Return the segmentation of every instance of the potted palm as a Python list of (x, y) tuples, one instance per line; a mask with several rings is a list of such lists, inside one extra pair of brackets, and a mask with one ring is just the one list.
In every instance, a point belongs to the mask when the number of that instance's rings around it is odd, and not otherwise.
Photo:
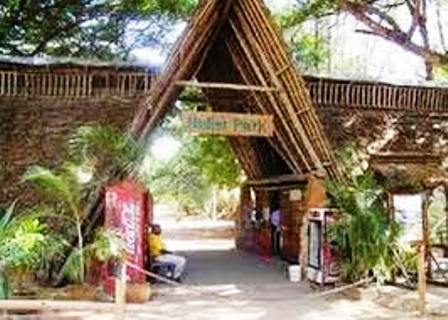
[(68, 290), (70, 291), (69, 298), (76, 299), (91, 299), (96, 298), (98, 289), (95, 285), (95, 281), (88, 281), (84, 282), (87, 278), (96, 279), (97, 275), (88, 274), (86, 279), (81, 279), (82, 270), (88, 270), (92, 272), (98, 271), (94, 266), (102, 265), (106, 263), (122, 263), (125, 258), (125, 250), (123, 241), (117, 231), (109, 229), (99, 229), (97, 232), (93, 241), (83, 247), (82, 252), (75, 250), (69, 255), (61, 271), (61, 276), (70, 282), (78, 285), (71, 285)]

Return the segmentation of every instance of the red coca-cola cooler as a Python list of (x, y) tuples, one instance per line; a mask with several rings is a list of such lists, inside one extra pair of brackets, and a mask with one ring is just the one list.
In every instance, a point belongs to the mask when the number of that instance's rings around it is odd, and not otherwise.
[[(148, 190), (139, 184), (132, 181), (123, 181), (105, 188), (105, 227), (115, 229), (121, 234), (124, 241), (127, 257), (127, 262), (135, 266), (140, 269), (145, 269), (147, 262), (147, 238), (146, 229), (148, 225), (152, 220), (152, 198)], [(146, 279), (146, 275), (137, 269), (130, 267), (126, 267), (127, 281), (134, 283), (144, 283)], [(113, 293), (114, 273), (113, 266), (107, 265), (103, 274), (103, 279), (106, 292)]]
[(337, 282), (339, 278), (339, 256), (335, 247), (330, 243), (329, 234), (329, 228), (331, 224), (335, 222), (339, 215), (338, 211), (336, 209), (328, 208), (310, 208), (308, 214), (308, 270), (307, 274), (310, 281), (317, 283), (323, 286), (327, 284), (331, 284)]

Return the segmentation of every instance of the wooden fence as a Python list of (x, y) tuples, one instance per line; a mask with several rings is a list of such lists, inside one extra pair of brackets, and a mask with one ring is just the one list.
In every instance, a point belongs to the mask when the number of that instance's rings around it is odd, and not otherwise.
[(367, 83), (354, 84), (349, 82), (341, 83), (336, 83), (331, 80), (322, 80), (315, 82), (308, 82), (308, 87), (314, 103), (320, 106), (340, 106), (371, 109), (391, 109), (421, 111), (443, 111), (448, 112), (448, 88), (413, 87), (409, 86), (399, 86), (366, 82)]
[(111, 95), (128, 96), (134, 96), (148, 91), (151, 87), (154, 75), (144, 73), (118, 72), (83, 72), (81, 71), (72, 73), (44, 72), (22, 72), (12, 71), (0, 72), (0, 96), (21, 97), (33, 97), (37, 96), (46, 97), (65, 97), (78, 98)]
[[(0, 71), (0, 97), (32, 97), (79, 98), (105, 96), (118, 96), (127, 97), (145, 94), (149, 91), (157, 75), (140, 72), (106, 71), (84, 71), (80, 67), (72, 72), (42, 71), (37, 72), (27, 71)], [(424, 112), (444, 111), (448, 113), (448, 88), (401, 86), (371, 82), (353, 82), (311, 77), (304, 77), (314, 104), (320, 107), (346, 107), (388, 110), (404, 110)]]

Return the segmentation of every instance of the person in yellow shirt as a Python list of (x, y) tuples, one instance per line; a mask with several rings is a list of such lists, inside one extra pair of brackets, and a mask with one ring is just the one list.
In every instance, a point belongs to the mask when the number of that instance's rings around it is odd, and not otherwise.
[(182, 256), (176, 255), (171, 252), (167, 250), (162, 240), (161, 235), (162, 231), (160, 225), (156, 224), (152, 224), (150, 228), (150, 232), (148, 238), (148, 244), (150, 259), (161, 264), (168, 263), (175, 265), (173, 277), (176, 280), (180, 280), (184, 272), (186, 264), (186, 258)]

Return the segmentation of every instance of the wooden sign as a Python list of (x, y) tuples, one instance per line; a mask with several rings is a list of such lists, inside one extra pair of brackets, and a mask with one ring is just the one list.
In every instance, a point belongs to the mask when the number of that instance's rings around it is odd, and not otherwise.
[(237, 113), (204, 112), (203, 112), (184, 112), (182, 115), (182, 122), (184, 127), (190, 132), (204, 134), (209, 134), (233, 136), (272, 136), (274, 131), (273, 116), (269, 115), (260, 115)]

